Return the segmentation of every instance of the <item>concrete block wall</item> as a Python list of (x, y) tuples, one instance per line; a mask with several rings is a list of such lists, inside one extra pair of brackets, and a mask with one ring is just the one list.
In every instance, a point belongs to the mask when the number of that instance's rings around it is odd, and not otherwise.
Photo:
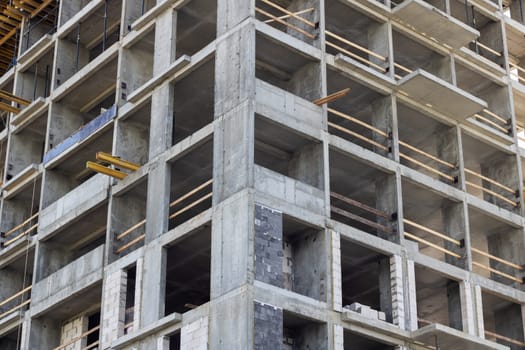
[[(457, 86), (456, 61), (480, 72), (504, 87), (489, 103), (510, 118), (512, 133), (504, 137), (480, 131), (467, 122), (462, 123), (400, 93), (392, 69), (382, 76), (360, 63), (326, 54), (326, 10), (331, 4), (330, 0), (282, 1), (292, 11), (313, 7), (314, 11), (307, 17), (317, 23), (313, 40), (268, 26), (256, 16), (255, 6), (264, 6), (260, 0), (145, 1), (146, 15), (139, 14), (140, 0), (115, 0), (122, 2), (122, 39), (114, 47), (118, 67), (114, 80), (116, 117), (91, 135), (95, 141), (70, 145), (72, 157), (38, 165), (41, 199), (40, 227), (28, 249), (35, 256), (33, 300), (23, 327), (25, 349), (59, 345), (52, 333), (60, 331), (60, 342), (75, 338), (81, 321), (46, 328), (60, 302), (70, 306), (84, 295), (96, 295), (85, 308), (101, 303), (101, 348), (167, 348), (170, 334), (181, 332), (181, 349), (269, 349), (309, 347), (345, 350), (344, 334), (351, 330), (363, 335), (365, 327), (373, 327), (373, 339), (397, 343), (397, 349), (410, 349), (407, 333), (419, 329), (416, 267), (424, 267), (458, 281), (463, 337), (485, 338), (482, 292), (499, 296), (515, 304), (508, 327), (518, 328), (525, 294), (521, 284), (506, 285), (474, 271), (469, 246), (468, 211), (479, 211), (514, 229), (511, 239), (496, 250), (508, 260), (517, 254), (513, 249), (525, 246), (523, 209), (522, 160), (516, 132), (517, 114), (514, 99), (521, 98), (509, 77), (507, 41), (502, 42), (504, 78), (492, 79), (495, 68), (464, 50), (451, 50), (399, 23), (387, 7), (351, 0), (346, 4), (362, 17), (382, 22), (368, 34), (368, 46), (388, 57), (383, 67), (394, 64), (394, 33), (401, 32), (443, 57), (429, 65), (433, 74)], [(171, 172), (171, 163), (203, 142), (202, 134), (195, 133), (177, 145), (173, 145), (173, 125), (185, 116), (176, 114), (174, 83), (197, 72), (207, 62), (214, 64), (214, 121), (206, 127), (206, 141), (213, 139), (213, 205), (206, 223), (193, 220), (168, 231), (171, 182), (180, 174)], [(147, 182), (147, 193), (136, 193), (145, 204), (145, 237), (129, 255), (113, 256), (115, 226), (108, 219), (104, 244), (90, 252), (90, 237), (76, 237), (67, 243), (79, 251), (76, 259), (51, 276), (40, 278), (38, 265), (47, 255), (42, 243), (58, 236), (78, 218), (108, 202), (108, 213), (125, 216), (126, 210), (115, 210), (114, 196), (131, 191), (138, 181)], [(383, 220), (393, 227), (394, 235), (379, 237), (331, 218), (330, 179), (345, 176), (331, 171), (330, 154), (334, 150), (388, 174), (385, 183), (376, 182), (376, 193), (368, 194), (380, 209), (397, 214), (397, 219)], [(457, 204), (452, 214), (444, 218), (447, 233), (467, 242), (460, 265), (427, 257), (403, 236), (403, 185), (410, 181)], [(166, 249), (201, 225), (211, 225), (211, 276), (201, 278), (210, 285), (210, 301), (178, 316), (165, 314), (164, 299), (176, 286), (166, 285), (167, 263)], [(363, 111), (371, 105), (373, 125), (387, 131), (389, 151), (372, 150), (338, 136), (330, 127), (327, 105), (317, 106), (310, 101), (329, 93), (329, 74), (349, 78), (381, 95), (379, 100), (363, 102)], [(343, 309), (342, 264), (353, 257), (341, 254), (342, 238), (386, 256), (380, 288), (392, 322), (383, 322), (371, 308), (369, 319)], [(458, 184), (447, 184), (401, 162), (399, 143), (404, 126), (399, 122), (402, 103), (445, 125), (448, 132), (434, 134), (433, 151), (457, 164)], [(75, 188), (70, 178), (56, 173), (78, 160), (82, 169), (86, 152), (93, 156), (103, 142), (93, 136), (113, 128), (108, 144), (116, 153), (140, 147), (143, 167), (120, 182), (98, 174)], [(498, 204), (497, 199), (467, 190), (464, 169), (467, 156), (466, 134), (509, 156), (503, 161), (477, 167), (485, 176), (496, 177), (519, 191), (518, 207)], [(100, 88), (98, 84), (82, 86), (90, 71), (55, 85), (46, 103), (46, 151), (53, 137), (66, 138), (82, 121), (82, 108), (67, 107), (84, 94)], [(53, 81), (73, 74), (70, 54), (75, 48), (65, 41), (83, 21), (101, 9), (105, 1), (62, 1), (58, 33), (52, 37)], [(188, 21), (200, 26), (198, 12), (217, 10), (216, 22), (208, 24), (218, 39), (192, 56), (187, 66), (177, 70), (172, 66), (184, 47), (184, 35), (199, 35), (182, 30)], [(286, 86), (256, 76), (266, 45), (275, 45), (278, 60), (290, 67), (268, 69), (290, 80)], [(137, 269), (133, 327), (124, 333), (126, 279), (124, 269), (134, 263)], [(277, 145), (262, 145), (256, 134), (257, 118), (264, 118), (285, 136), (271, 135)], [(255, 163), (255, 150), (263, 149), (289, 165), (282, 173)], [(286, 240), (285, 218), (313, 229), (294, 246)], [(297, 344), (283, 344), (284, 323), (308, 323)], [(505, 20), (499, 11), (492, 13), (501, 30), (483, 31), (483, 39), (505, 38)], [(22, 249), (9, 254), (0, 249), (0, 268), (17, 265), (23, 255)], [(156, 86), (132, 102), (126, 100), (126, 91), (138, 91), (142, 83)], [(118, 132), (125, 123), (150, 126), (140, 132)], [(146, 65), (152, 69), (135, 81), (131, 76)], [(133, 49), (134, 45), (153, 47), (152, 53)], [(26, 182), (21, 192), (27, 197), (32, 183)], [(22, 80), (22, 72), (13, 69), (14, 79)], [(8, 217), (4, 197), (1, 218)], [(26, 341), (37, 334), (44, 341)], [(149, 139), (132, 141), (147, 132)], [(308, 30), (304, 24), (292, 19), (292, 23)], [(59, 74), (66, 58), (71, 61)], [(445, 13), (452, 13), (448, 2)], [(360, 95), (358, 88), (350, 94)]]
[(118, 270), (106, 276), (104, 280), (103, 293), (103, 302), (101, 314), (101, 322), (102, 326), (101, 337), (101, 348), (104, 349), (109, 347), (113, 341), (124, 334), (124, 330), (126, 298), (127, 275), (124, 271)]
[(181, 332), (181, 339), (180, 350), (208, 350), (208, 317), (203, 317), (198, 320), (190, 323), (182, 327)]
[[(61, 330), (61, 339), (60, 343), (65, 344), (70, 342), (77, 338), (87, 331), (87, 317), (82, 315), (64, 323)], [(86, 338), (82, 338), (63, 348), (66, 350), (82, 350), (86, 345)]]

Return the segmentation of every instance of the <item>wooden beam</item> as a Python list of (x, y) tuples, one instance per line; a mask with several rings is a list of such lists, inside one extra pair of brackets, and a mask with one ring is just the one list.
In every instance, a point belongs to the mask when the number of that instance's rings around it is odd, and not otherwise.
[(350, 92), (350, 88), (347, 88), (331, 94), (327, 96), (313, 101), (313, 103), (319, 106), (332, 102), (341, 98), (345, 96)]

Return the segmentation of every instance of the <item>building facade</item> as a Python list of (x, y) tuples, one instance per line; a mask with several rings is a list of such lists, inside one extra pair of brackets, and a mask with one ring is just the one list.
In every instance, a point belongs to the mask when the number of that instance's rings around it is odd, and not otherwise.
[(522, 0), (400, 0), (66, 0), (3, 1), (0, 18), (0, 92), (3, 127), (0, 136), (1, 199), (0, 204), (0, 350), (158, 349), (163, 350), (241, 349), (292, 350), (525, 349), (525, 224), (523, 170), (525, 151), (525, 30)]

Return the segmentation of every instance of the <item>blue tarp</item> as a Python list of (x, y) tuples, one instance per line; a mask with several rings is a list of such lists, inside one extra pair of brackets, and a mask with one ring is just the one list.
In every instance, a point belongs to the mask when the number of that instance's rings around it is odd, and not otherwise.
[(70, 148), (75, 145), (81, 142), (88, 137), (105, 126), (115, 118), (117, 114), (117, 107), (118, 106), (114, 105), (104, 112), (67, 138), (50, 150), (44, 155), (43, 160), (44, 165), (51, 161)]

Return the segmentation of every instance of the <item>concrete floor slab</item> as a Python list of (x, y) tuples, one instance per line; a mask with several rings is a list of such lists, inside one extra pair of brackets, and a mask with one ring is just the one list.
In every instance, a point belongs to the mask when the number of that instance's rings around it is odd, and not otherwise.
[(398, 82), (398, 88), (401, 92), (406, 94), (411, 98), (421, 102), (432, 108), (457, 120), (462, 121), (487, 107), (487, 103), (484, 101), (442, 80), (423, 70), (418, 69), (405, 77)]
[(479, 31), (475, 30), (434, 7), (426, 2), (419, 0), (405, 1), (400, 5), (395, 8), (392, 12), (397, 18), (420, 32), (425, 34), (455, 49), (462, 47), (474, 40), (480, 35)]

